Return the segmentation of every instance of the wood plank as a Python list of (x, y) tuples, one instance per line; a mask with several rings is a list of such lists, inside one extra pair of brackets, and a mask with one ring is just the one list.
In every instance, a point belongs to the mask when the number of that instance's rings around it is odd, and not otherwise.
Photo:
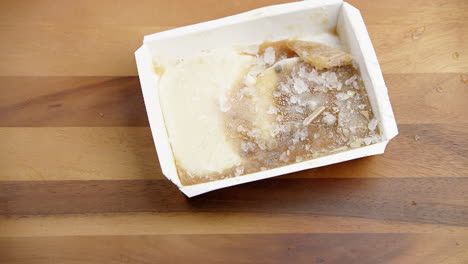
[[(384, 25), (367, 25), (367, 29), (370, 35), (379, 60), (380, 65), (384, 73), (404, 73), (461, 72), (468, 72), (468, 20), (460, 23), (426, 24), (420, 24), (404, 26), (392, 24)], [(417, 39), (412, 36), (419, 29), (422, 33), (417, 35)], [(462, 54), (455, 58), (454, 53)]]
[[(182, 26), (236, 14), (264, 6), (288, 2), (293, 0), (232, 0), (219, 5), (213, 0), (200, 0), (196, 2), (185, 0), (172, 1), (168, 0), (141, 0), (137, 4), (130, 0), (122, 0), (118, 1), (104, 0), (97, 2), (90, 0), (73, 1), (64, 6), (60, 0), (36, 0), (32, 3), (26, 0), (3, 0), (0, 4), (0, 25), (26, 25), (49, 24), (64, 24), (70, 27), (96, 25), (131, 25), (140, 26), (157, 25)], [(448, 23), (464, 21), (468, 6), (467, 2), (463, 0), (414, 0), (409, 2), (405, 0), (381, 1), (369, 1), (349, 0), (347, 2), (359, 8), (367, 24), (389, 24), (412, 25), (420, 23)]]
[(461, 74), (455, 73), (450, 74), (430, 73), (425, 74), (385, 74), (384, 76), (389, 93), (393, 109), (398, 123), (403, 124), (417, 124), (424, 123), (428, 124), (463, 123), (467, 123), (466, 113), (468, 109), (466, 102), (466, 98), (468, 98), (468, 84), (461, 81)]
[(167, 26), (128, 26), (124, 25), (94, 26), (73, 28), (63, 25), (56, 25), (6, 26), (0, 25), (3, 39), (9, 40), (0, 42), (0, 55), (2, 59), (0, 66), (0, 76), (124, 76), (137, 74), (134, 53), (142, 44), (143, 36), (169, 29)]
[(393, 179), (271, 179), (232, 187), (216, 191), (190, 199), (186, 198), (173, 184), (166, 180), (150, 181), (59, 181), (37, 182), (4, 182), (0, 184), (0, 215), (38, 215), (61, 214), (130, 212), (242, 212), (296, 214), (351, 217), (420, 223), (468, 226), (467, 190), (468, 179), (464, 178), (395, 178)]
[[(72, 77), (0, 77), (0, 91), (4, 96), (0, 97), (0, 126), (148, 126), (146, 112), (141, 93), (138, 77), (92, 77), (74, 76)], [(401, 124), (448, 123), (466, 123), (466, 112), (468, 107), (465, 103), (468, 93), (467, 84), (463, 83), (458, 73), (441, 73), (435, 74), (384, 74), (397, 120)]]
[[(0, 58), (0, 232), (0, 263), (195, 263), (420, 264), (468, 264), (468, 122), (466, 118), (468, 87), (460, 78), (468, 73), (468, 0), (393, 0), (369, 1), (347, 0), (361, 10), (383, 69), (401, 134), (390, 143), (385, 154), (224, 189), (188, 199), (161, 174), (148, 125), (132, 52), (141, 45), (143, 35), (212, 19), (290, 0), (235, 0), (222, 2), (211, 0), (140, 0), (63, 1), (59, 0), (1, 0), (0, 5)], [(416, 29), (424, 29), (418, 38), (412, 37)]]
[(413, 233), (468, 235), (468, 227), (436, 224), (426, 224), (358, 218), (293, 214), (245, 213), (213, 212), (215, 213), (123, 213), (101, 214), (80, 214), (36, 216), (27, 215), (21, 216), (0, 217), (0, 237), (30, 237), (63, 236), (153, 235), (170, 234), (246, 234), (253, 233), (257, 234), (288, 233)]
[(407, 0), (377, 1), (346, 0), (346, 1), (360, 10), (366, 24), (388, 24), (408, 25), (412, 26), (422, 24), (435, 24), (456, 23), (466, 21), (466, 16), (464, 16), (468, 11), (468, 2), (461, 0), (421, 0), (405, 1)]
[(0, 92), (4, 95), (0, 100), (0, 126), (147, 126), (148, 122), (138, 77), (0, 77)]
[[(0, 128), (0, 144), (4, 150), (0, 152), (0, 181), (89, 180), (114, 180), (165, 179), (160, 170), (159, 164), (152, 140), (150, 129), (146, 127), (98, 127), (86, 128), (76, 127), (22, 128)], [(283, 176), (287, 178), (358, 178), (461, 177), (468, 177), (468, 124), (450, 125), (425, 125), (400, 125), (400, 135), (391, 141), (384, 155), (380, 155), (342, 163)]]
[(94, 128), (68, 127), (64, 128), (0, 128), (0, 144), (2, 148), (0, 155), (0, 179), (21, 180), (31, 179), (38, 180), (61, 180), (122, 179), (163, 179), (149, 127), (116, 127)]
[[(172, 28), (171, 26), (143, 26), (101, 25), (70, 27), (65, 24), (44, 25), (0, 25), (3, 39), (9, 39), (0, 43), (0, 55), (3, 59), (0, 69), (0, 76), (125, 76), (137, 74), (134, 56), (134, 51), (141, 46), (143, 36)], [(383, 71), (387, 73), (420, 73), (443, 72), (468, 72), (467, 29), (468, 21), (453, 23), (407, 25), (391, 24), (368, 24), (367, 28), (372, 39)], [(424, 26), (424, 32), (419, 39), (413, 39), (412, 34), (416, 29)], [(451, 55), (456, 51), (460, 56), (456, 59)]]
[[(90, 0), (73, 1), (65, 5), (59, 0), (36, 0), (33, 5), (27, 0), (3, 0), (0, 5), (0, 25), (15, 25), (62, 24), (71, 27), (98, 25), (111, 25), (154, 26), (182, 26), (232, 15), (265, 6), (289, 2), (294, 0), (258, 0), (254, 1), (244, 0), (234, 0), (226, 2), (221, 5), (215, 0), (200, 0), (196, 2), (189, 0), (180, 0), (176, 1), (166, 0), (141, 0), (137, 3), (130, 0), (102, 0), (98, 2)], [(446, 8), (454, 8), (449, 6)]]
[(378, 263), (387, 264), (402, 263), (423, 264), (430, 263), (461, 264), (468, 259), (467, 236), (452, 235), (394, 234), (252, 234), (222, 235), (169, 235), (147, 236), (112, 236), (66, 237), (0, 238), (0, 262), (12, 264), (29, 263), (186, 263), (189, 259), (190, 263), (295, 263), (319, 264), (323, 263), (346, 264), (367, 264)]
[(391, 178), (400, 177), (404, 178), (453, 177), (468, 177), (468, 126), (464, 124), (462, 125), (399, 125), (399, 135), (390, 142), (384, 154), (310, 170), (294, 173), (284, 177), (289, 178), (307, 178), (311, 177), (322, 178)]

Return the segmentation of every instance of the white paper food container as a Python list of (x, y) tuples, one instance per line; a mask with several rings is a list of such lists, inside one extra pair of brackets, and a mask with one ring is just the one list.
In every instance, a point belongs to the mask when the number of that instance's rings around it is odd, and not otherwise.
[[(135, 53), (139, 76), (149, 121), (163, 174), (179, 187), (181, 191), (189, 197), (226, 187), (259, 180), (302, 170), (314, 168), (363, 157), (383, 153), (388, 141), (398, 134), (397, 127), (382, 74), (371, 42), (363, 20), (358, 9), (340, 0), (303, 1), (266, 7), (224, 18), (145, 36), (143, 44)], [(383, 138), (383, 142), (286, 166), (237, 177), (187, 186), (183, 186), (178, 177), (160, 105), (157, 85), (160, 76), (154, 72), (153, 60), (157, 57), (162, 60), (176, 60), (185, 56), (204, 50), (231, 45), (246, 45), (296, 37), (306, 37), (310, 38), (316, 36), (319, 41), (324, 32), (335, 26), (345, 50), (351, 54), (356, 60), (375, 115), (379, 120), (379, 127)]]

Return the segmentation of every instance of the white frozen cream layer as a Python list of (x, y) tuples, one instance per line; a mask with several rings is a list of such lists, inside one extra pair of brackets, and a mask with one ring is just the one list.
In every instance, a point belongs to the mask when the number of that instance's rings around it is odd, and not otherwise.
[(219, 172), (240, 164), (241, 158), (233, 148), (232, 144), (227, 141), (222, 113), (229, 110), (230, 106), (227, 102), (226, 94), (231, 87), (236, 84), (241, 76), (253, 61), (254, 57), (240, 54), (235, 49), (217, 49), (184, 60), (166, 69), (159, 82), (160, 101), (173, 153), (178, 166), (184, 169), (190, 176), (200, 176), (215, 172)]

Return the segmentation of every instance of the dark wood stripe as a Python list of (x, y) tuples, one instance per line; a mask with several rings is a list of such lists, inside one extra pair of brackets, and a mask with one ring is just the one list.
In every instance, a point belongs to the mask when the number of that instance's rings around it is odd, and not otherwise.
[[(411, 251), (411, 242), (421, 243), (422, 239), (417, 235), (395, 234), (275, 234), (269, 235), (255, 234), (239, 235), (170, 235), (148, 236), (112, 236), (16, 238), (0, 239), (0, 262), (5, 263), (94, 263), (187, 263), (214, 263), (299, 263), (316, 264), (329, 263), (339, 264), (394, 263), (398, 258), (422, 252), (416, 251)], [(450, 241), (443, 241), (430, 250), (443, 248)], [(449, 239), (455, 249), (456, 239)], [(423, 254), (419, 258), (430, 257)]]
[(468, 178), (410, 178), (366, 179), (288, 179), (276, 178), (232, 187), (212, 192), (190, 199), (186, 198), (173, 184), (166, 180), (146, 181), (81, 181), (5, 182), (0, 185), (0, 213), (6, 215), (92, 213), (125, 212), (216, 212), (220, 211), (231, 212), (287, 213), (357, 217), (374, 219), (404, 221), (420, 223), (430, 223), (468, 226), (468, 192)]
[(79, 77), (0, 77), (0, 91), (5, 97), (0, 100), (0, 126), (25, 126), (29, 127), (56, 126), (147, 126), (148, 122), (138, 77), (93, 77), (81, 76)]
[[(148, 123), (138, 77), (133, 76), (123, 77), (104, 77), (75, 76), (73, 77), (0, 77), (0, 92), (2, 96), (0, 100), (0, 126), (31, 126), (35, 127), (46, 126), (147, 126)], [(460, 73), (432, 73), (430, 74), (389, 74), (385, 75), (395, 113), (398, 121), (403, 124), (420, 123), (453, 123), (466, 122), (465, 113), (465, 100), (468, 96), (468, 90), (465, 83), (460, 81)]]

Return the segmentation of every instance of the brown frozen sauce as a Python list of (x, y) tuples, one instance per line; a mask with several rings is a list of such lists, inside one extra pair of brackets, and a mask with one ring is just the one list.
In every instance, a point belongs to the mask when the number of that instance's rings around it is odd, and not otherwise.
[(378, 121), (374, 118), (367, 95), (357, 69), (353, 65), (351, 55), (339, 50), (320, 43), (294, 40), (283, 40), (283, 41), (264, 43), (258, 47), (258, 51), (242, 51), (241, 54), (253, 56), (255, 60), (229, 92), (226, 96), (229, 109), (223, 112), (226, 136), (233, 149), (242, 156), (240, 165), (207, 175), (192, 177), (178, 166), (179, 177), (184, 185), (188, 185), (239, 176), (304, 161), (379, 142), (380, 138), (377, 126)]
[(265, 43), (260, 46), (256, 62), (247, 74), (231, 92), (229, 98), (232, 108), (225, 113), (227, 135), (236, 149), (243, 156), (243, 163), (236, 170), (238, 175), (251, 173), (299, 162), (374, 143), (380, 141), (377, 124), (369, 104), (368, 98), (357, 69), (352, 66), (352, 56), (341, 51), (322, 44), (313, 42), (284, 40), (279, 42)]

